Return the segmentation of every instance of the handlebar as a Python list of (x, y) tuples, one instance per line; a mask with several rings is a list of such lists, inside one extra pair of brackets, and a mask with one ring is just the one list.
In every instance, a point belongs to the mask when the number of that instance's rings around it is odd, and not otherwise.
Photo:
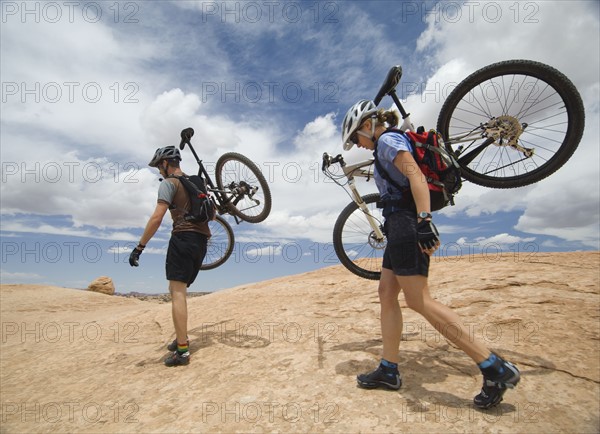
[(325, 171), (325, 169), (333, 164), (339, 163), (343, 167), (346, 165), (342, 155), (340, 154), (334, 157), (331, 157), (326, 151), (323, 155), (322, 171)]

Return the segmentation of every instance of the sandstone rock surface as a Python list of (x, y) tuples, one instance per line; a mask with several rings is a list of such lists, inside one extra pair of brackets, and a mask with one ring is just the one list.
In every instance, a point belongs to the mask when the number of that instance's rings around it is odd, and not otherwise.
[(396, 392), (357, 389), (355, 375), (376, 366), (382, 352), (376, 282), (359, 279), (340, 266), (235, 288), (188, 300), (192, 362), (187, 367), (167, 368), (161, 363), (167, 355), (166, 344), (174, 338), (170, 305), (54, 287), (17, 285), (0, 286), (2, 326), (0, 388), (2, 408), (1, 432), (287, 432), (371, 433), (376, 432), (431, 432), (526, 433), (599, 432), (600, 384), (600, 253), (576, 252), (433, 259), (430, 280), (432, 294), (459, 313), (473, 335), (518, 365), (523, 379), (516, 389), (507, 392), (501, 405), (488, 411), (475, 410), (470, 403), (482, 384), (475, 364), (414, 312), (404, 308), (404, 333), (399, 355), (404, 386)]

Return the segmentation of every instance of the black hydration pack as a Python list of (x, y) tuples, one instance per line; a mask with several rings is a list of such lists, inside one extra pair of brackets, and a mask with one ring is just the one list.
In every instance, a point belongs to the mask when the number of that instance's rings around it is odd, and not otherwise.
[(184, 218), (187, 221), (194, 223), (206, 223), (215, 218), (216, 212), (214, 204), (208, 193), (205, 181), (202, 177), (196, 175), (188, 176), (183, 176), (169, 175), (169, 177), (178, 179), (187, 192), (190, 200), (190, 208)]

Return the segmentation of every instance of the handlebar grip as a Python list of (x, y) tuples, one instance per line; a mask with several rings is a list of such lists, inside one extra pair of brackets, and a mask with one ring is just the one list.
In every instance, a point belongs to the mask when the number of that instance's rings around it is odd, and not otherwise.
[(330, 157), (327, 152), (324, 152), (322, 158), (322, 171), (324, 171), (330, 164)]

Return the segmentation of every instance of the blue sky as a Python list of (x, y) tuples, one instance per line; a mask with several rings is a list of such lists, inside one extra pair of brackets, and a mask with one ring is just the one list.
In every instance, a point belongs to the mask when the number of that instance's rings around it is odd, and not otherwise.
[[(337, 264), (330, 240), (336, 217), (349, 200), (344, 191), (325, 179), (318, 168), (322, 152), (341, 153), (340, 124), (348, 107), (358, 99), (373, 98), (390, 66), (401, 63), (405, 72), (399, 89), (415, 124), (433, 127), (449, 86), (489, 63), (515, 58), (537, 60), (558, 68), (577, 85), (586, 107), (586, 130), (577, 152), (561, 170), (536, 185), (512, 190), (493, 190), (466, 183), (455, 204), (435, 216), (447, 254), (511, 255), (518, 261), (538, 251), (598, 250), (599, 246), (599, 51), (599, 15), (597, 2), (386, 2), (382, 1), (282, 2), (132, 2), (2, 2), (1, 43), (1, 189), (2, 283), (37, 283), (81, 288), (100, 275), (113, 277), (118, 291), (165, 292), (164, 260), (171, 224), (169, 216), (142, 256), (139, 269), (127, 265), (128, 249), (137, 242), (156, 201), (158, 175), (145, 166), (157, 147), (178, 143), (179, 130), (192, 125), (196, 131), (193, 144), (209, 168), (223, 152), (237, 151), (253, 159), (266, 173), (273, 192), (273, 212), (263, 224), (233, 224), (237, 242), (235, 254), (224, 266), (201, 274), (192, 291), (210, 291)], [(356, 148), (345, 155), (349, 162), (370, 157)], [(184, 153), (183, 170), (195, 172), (192, 155)], [(363, 195), (376, 191), (373, 182), (358, 185)]]

